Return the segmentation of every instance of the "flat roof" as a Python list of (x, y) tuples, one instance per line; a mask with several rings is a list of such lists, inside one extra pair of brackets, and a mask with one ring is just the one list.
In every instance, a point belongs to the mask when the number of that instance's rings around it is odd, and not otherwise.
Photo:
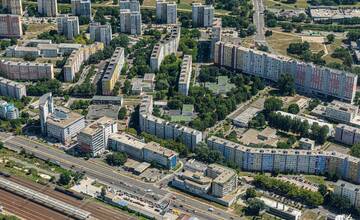
[(102, 127), (108, 125), (115, 123), (116, 123), (114, 119), (104, 116), (89, 124), (84, 128), (80, 132), (91, 136), (95, 134), (100, 130), (104, 128)]
[(140, 150), (144, 148), (146, 144), (139, 139), (127, 133), (115, 133), (110, 135), (110, 138), (121, 143), (131, 146)]
[(92, 99), (92, 101), (98, 101), (96, 100), (105, 101), (114, 101), (121, 102), (123, 98), (122, 96), (93, 96)]
[[(77, 121), (84, 118), (84, 116), (80, 114), (63, 107), (56, 107), (54, 113), (50, 115), (51, 116), (47, 118), (47, 123), (53, 125), (63, 128), (65, 128)], [(55, 113), (58, 111), (65, 114), (66, 116), (66, 118), (61, 118)]]
[(172, 157), (170, 156), (178, 155), (178, 153), (174, 151), (161, 146), (161, 145), (155, 142), (150, 142), (146, 144), (144, 148), (161, 155), (163, 155), (167, 157)]

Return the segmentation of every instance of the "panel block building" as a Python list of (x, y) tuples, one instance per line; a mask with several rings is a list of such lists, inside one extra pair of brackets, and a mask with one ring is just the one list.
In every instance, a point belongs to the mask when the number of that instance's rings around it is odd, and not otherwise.
[(11, 98), (20, 99), (25, 96), (26, 96), (26, 86), (23, 84), (10, 80), (0, 77), (0, 95), (2, 96), (6, 96)]
[(119, 47), (117, 48), (116, 48), (113, 55), (110, 60), (109, 64), (102, 79), (102, 94), (105, 95), (111, 95), (115, 85), (120, 76), (122, 68), (123, 68), (125, 61), (125, 55), (124, 48), (120, 47)]
[(70, 40), (74, 39), (76, 36), (80, 34), (80, 30), (78, 17), (77, 16), (73, 16), (63, 15), (59, 17), (58, 16), (57, 21), (58, 33), (61, 34), (65, 35), (66, 38)]
[(159, 0), (157, 1), (156, 2), (156, 19), (158, 23), (165, 24), (176, 24), (177, 22), (177, 4), (174, 2), (168, 2), (164, 0)]
[(0, 15), (0, 37), (5, 37), (9, 38), (12, 37), (19, 38), (23, 35), (22, 26), (21, 16), (17, 15), (1, 14)]
[(37, 0), (38, 6), (38, 13), (44, 16), (49, 17), (56, 17), (58, 13), (57, 2), (57, 0)]
[(105, 44), (103, 45), (110, 45), (110, 43), (112, 39), (112, 29), (110, 24), (107, 24), (103, 25), (97, 22), (93, 22), (95, 23), (91, 23), (89, 28), (90, 30), (90, 38), (92, 41), (101, 42)]
[(193, 3), (192, 6), (192, 23), (193, 27), (210, 27), (213, 25), (214, 15), (214, 7), (211, 5), (204, 5), (200, 3)]
[(89, 18), (91, 21), (92, 17), (91, 2), (91, 0), (71, 0), (71, 3), (72, 15), (79, 16), (83, 16)]
[(190, 85), (192, 70), (192, 56), (190, 55), (184, 55), (183, 60), (181, 65), (180, 78), (179, 76), (178, 89), (179, 93), (186, 96), (188, 95)]
[(17, 15), (21, 15), (23, 14), (22, 5), (22, 0), (2, 0), (2, 7), (7, 10), (7, 13)]
[(142, 25), (141, 14), (139, 11), (132, 11), (129, 9), (121, 9), (120, 12), (120, 31), (121, 33), (125, 33), (133, 35), (141, 35), (141, 29)]

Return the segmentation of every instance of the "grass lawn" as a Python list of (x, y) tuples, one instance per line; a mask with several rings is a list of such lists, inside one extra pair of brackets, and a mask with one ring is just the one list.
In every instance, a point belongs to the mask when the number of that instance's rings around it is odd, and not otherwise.
[(290, 4), (284, 3), (278, 0), (265, 0), (265, 6), (269, 8), (278, 9), (301, 9), (306, 8), (308, 7), (307, 0), (297, 0), (295, 4)]
[(325, 63), (329, 63), (334, 62), (338, 63), (342, 63), (343, 62), (339, 59), (331, 57), (331, 55), (335, 50), (337, 48), (341, 47), (342, 43), (341, 39), (337, 38), (336, 38), (334, 42), (331, 44), (327, 44), (326, 47), (328, 51), (328, 54), (322, 58), (327, 62)]
[(306, 180), (315, 184), (325, 184), (325, 177), (318, 176), (314, 175), (304, 175), (304, 177)]
[(272, 36), (266, 38), (269, 45), (276, 53), (286, 56), (288, 56), (287, 51), (287, 49), (290, 43), (298, 43), (302, 42), (301, 37), (295, 35), (290, 33), (286, 33), (274, 32), (274, 30)]
[(56, 29), (56, 28), (55, 24), (51, 24), (45, 23), (43, 24), (29, 24), (28, 28), (23, 37), (23, 39), (30, 39), (37, 38), (38, 35), (44, 32), (48, 31), (52, 29)]

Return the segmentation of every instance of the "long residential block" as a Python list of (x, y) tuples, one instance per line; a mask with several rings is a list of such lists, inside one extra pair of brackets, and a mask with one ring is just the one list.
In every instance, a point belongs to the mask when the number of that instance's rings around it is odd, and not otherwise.
[(0, 77), (0, 95), (2, 96), (6, 96), (11, 98), (20, 99), (25, 96), (26, 96), (26, 88), (23, 84), (13, 81)]
[(348, 102), (352, 102), (355, 96), (357, 82), (358, 78), (356, 75), (343, 71), (328, 68), (296, 60), (289, 58), (255, 50), (236, 45), (221, 42), (217, 42), (215, 46), (214, 59), (215, 64), (236, 70), (239, 70), (247, 74), (258, 76), (262, 78), (276, 82), (282, 74), (291, 74), (294, 79), (297, 91), (311, 95), (336, 98)]
[(54, 77), (54, 69), (53, 64), (44, 63), (26, 62), (17, 62), (1, 60), (0, 63), (0, 70), (7, 78), (17, 80), (30, 80), (49, 79), (53, 79)]
[(197, 144), (202, 140), (203, 136), (202, 132), (189, 127), (184, 126), (177, 124), (170, 123), (170, 122), (152, 115), (153, 106), (153, 100), (152, 96), (148, 95), (144, 95), (140, 104), (139, 115), (140, 130), (156, 136), (163, 139), (170, 139), (175, 140), (179, 139), (183, 143), (190, 149), (194, 150)]
[(114, 87), (116, 83), (120, 76), (120, 74), (125, 62), (125, 59), (124, 48), (120, 47), (117, 47), (114, 52), (113, 56), (110, 60), (109, 64), (102, 79), (102, 94), (105, 95), (111, 95)]
[(177, 25), (171, 27), (169, 35), (168, 35), (158, 43), (156, 44), (155, 45), (152, 51), (150, 59), (150, 66), (152, 71), (156, 71), (159, 70), (161, 64), (164, 58), (167, 56), (177, 52), (178, 46), (179, 46), (180, 36), (181, 27)]
[(184, 55), (183, 60), (181, 65), (181, 69), (180, 74), (178, 85), (178, 91), (183, 95), (187, 96), (189, 91), (191, 77), (192, 71), (192, 56), (190, 55)]
[(334, 174), (343, 179), (356, 183), (360, 183), (360, 159), (344, 154), (332, 151), (310, 150), (275, 149), (267, 148), (255, 148), (249, 147), (217, 137), (213, 136), (207, 139), (208, 148), (219, 151), (224, 156), (225, 160), (234, 163), (243, 170), (265, 172), (287, 172), (323, 175), (327, 173), (334, 175)]

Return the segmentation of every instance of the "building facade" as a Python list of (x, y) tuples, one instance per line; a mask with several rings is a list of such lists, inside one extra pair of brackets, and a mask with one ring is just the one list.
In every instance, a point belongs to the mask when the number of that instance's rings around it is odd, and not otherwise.
[(1, 14), (0, 15), (0, 37), (8, 37), (6, 38), (12, 37), (19, 38), (23, 35), (22, 26), (21, 16), (17, 15)]
[(57, 0), (37, 0), (38, 6), (38, 13), (44, 16), (49, 17), (56, 17), (58, 13), (57, 4)]
[(334, 194), (347, 199), (350, 201), (351, 205), (357, 208), (359, 208), (360, 206), (360, 189), (358, 185), (353, 184), (340, 180), (335, 183)]
[(89, 28), (90, 30), (90, 38), (91, 40), (96, 42), (100, 42), (104, 43), (105, 46), (110, 45), (111, 39), (112, 41), (112, 29), (110, 24), (101, 25), (100, 23), (96, 22), (92, 23), (91, 23)]
[(46, 63), (24, 62), (17, 62), (1, 60), (0, 63), (0, 70), (7, 78), (17, 80), (31, 80), (50, 79), (54, 79), (54, 69), (53, 64)]
[(1, 119), (12, 120), (19, 118), (19, 110), (11, 103), (7, 103), (6, 101), (2, 100), (0, 100), (0, 117)]
[(358, 128), (343, 124), (338, 124), (335, 129), (335, 140), (341, 143), (349, 145), (353, 145), (359, 143), (360, 141), (360, 129)]
[(91, 21), (92, 17), (91, 2), (91, 0), (71, 0), (71, 3), (72, 15), (77, 16), (83, 16), (89, 18)]
[(342, 123), (351, 123), (358, 114), (359, 107), (348, 103), (341, 102), (334, 100), (326, 106), (325, 114), (325, 118), (326, 117), (334, 121)]
[(23, 14), (22, 5), (22, 1), (20, 0), (2, 0), (2, 7), (7, 10), (8, 13), (11, 14), (17, 15), (21, 15)]
[(183, 95), (187, 96), (189, 91), (190, 84), (192, 71), (192, 56), (190, 55), (184, 55), (183, 60), (181, 66), (180, 75), (178, 85), (178, 91)]
[(204, 5), (200, 3), (192, 3), (192, 23), (193, 27), (210, 27), (213, 25), (214, 15), (214, 7), (211, 5)]
[(26, 86), (20, 83), (10, 80), (0, 77), (0, 95), (2, 96), (6, 96), (11, 98), (20, 99), (25, 96), (26, 96)]
[(358, 76), (347, 72), (314, 65), (314, 64), (304, 62), (255, 50), (250, 49), (240, 46), (221, 42), (217, 42), (215, 46), (214, 57), (214, 62), (215, 64), (236, 70), (240, 70), (244, 73), (257, 76), (275, 82), (277, 82), (281, 74), (291, 74), (294, 79), (296, 90), (299, 92), (324, 97), (333, 97), (348, 102), (352, 102), (355, 95)]
[(102, 79), (102, 94), (105, 95), (111, 95), (115, 85), (119, 78), (123, 67), (125, 62), (125, 55), (124, 48), (120, 47), (117, 47), (114, 52), (112, 57), (111, 58), (108, 66)]
[(63, 34), (67, 39), (71, 40), (73, 39), (80, 34), (80, 30), (78, 17), (77, 16), (73, 16), (63, 15), (57, 18), (57, 29), (59, 34)]
[(120, 10), (124, 9), (128, 9), (132, 12), (140, 12), (140, 4), (138, 0), (120, 0), (119, 2)]
[(142, 26), (141, 13), (138, 11), (132, 11), (129, 9), (121, 9), (120, 12), (120, 31), (121, 33), (125, 33), (133, 35), (141, 35), (142, 30)]
[(54, 106), (53, 102), (52, 93), (50, 92), (51, 93), (47, 93), (41, 96), (39, 100), (39, 112), (41, 131), (43, 135), (45, 135), (47, 134), (46, 125), (47, 118), (54, 112)]
[(77, 137), (78, 143), (82, 152), (90, 153), (93, 156), (101, 155), (104, 152), (108, 145), (109, 136), (114, 133), (118, 132), (116, 121), (111, 118), (105, 116), (88, 125), (80, 131)]
[(156, 5), (156, 19), (158, 23), (165, 24), (176, 24), (177, 22), (177, 4), (174, 2), (168, 2), (164, 0), (157, 0)]

